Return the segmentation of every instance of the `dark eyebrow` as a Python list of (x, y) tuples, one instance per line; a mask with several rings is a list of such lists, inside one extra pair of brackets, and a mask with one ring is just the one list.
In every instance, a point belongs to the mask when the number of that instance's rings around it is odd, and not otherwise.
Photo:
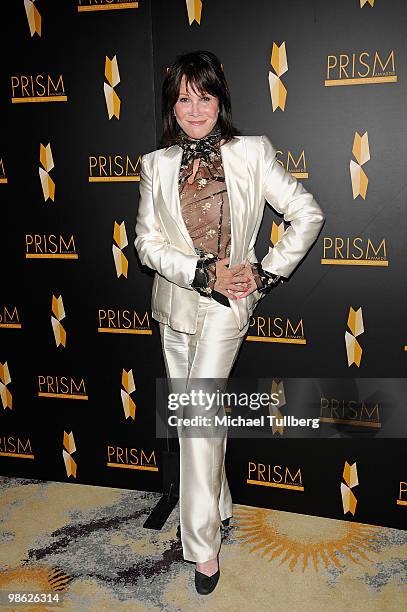
[[(180, 92), (180, 96), (184, 95), (185, 96), (189, 96), (189, 93), (185, 92)], [(201, 93), (201, 97), (207, 96), (211, 96), (212, 94), (207, 93), (203, 93), (202, 95)]]

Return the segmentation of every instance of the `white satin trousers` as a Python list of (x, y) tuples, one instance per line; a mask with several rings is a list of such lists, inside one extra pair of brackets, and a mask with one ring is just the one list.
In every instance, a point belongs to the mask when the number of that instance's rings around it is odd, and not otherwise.
[[(221, 543), (220, 521), (233, 515), (232, 501), (225, 470), (225, 457), (227, 438), (227, 427), (222, 437), (187, 437), (179, 436), (180, 454), (180, 520), (184, 560), (201, 563), (217, 557)], [(168, 379), (228, 379), (231, 370), (243, 339), (249, 327), (249, 320), (243, 329), (239, 330), (231, 310), (208, 297), (200, 296), (197, 333), (191, 334), (174, 330), (167, 324), (159, 323), (164, 360)]]

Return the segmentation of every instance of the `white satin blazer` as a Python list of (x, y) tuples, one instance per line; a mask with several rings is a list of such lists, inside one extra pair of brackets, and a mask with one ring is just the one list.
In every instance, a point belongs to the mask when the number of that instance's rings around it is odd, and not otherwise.
[[(266, 271), (288, 277), (303, 258), (315, 240), (324, 222), (324, 215), (316, 200), (290, 172), (286, 171), (276, 158), (276, 151), (268, 137), (264, 136), (238, 136), (220, 147), (230, 205), (231, 227), (231, 239), (230, 266), (246, 261), (257, 262), (254, 247), (262, 219), (266, 200), (290, 224), (282, 237), (260, 262)], [(159, 149), (144, 155), (141, 160), (140, 195), (136, 226), (135, 247), (142, 263), (156, 271), (152, 289), (151, 308), (153, 318), (178, 331), (190, 333), (196, 333), (199, 300), (200, 294), (192, 288), (198, 256), (195, 252), (193, 243), (182, 217), (178, 187), (178, 178), (183, 149), (176, 144), (165, 149)], [(229, 301), (239, 329), (246, 325), (256, 306), (264, 296), (255, 291), (245, 298)]]

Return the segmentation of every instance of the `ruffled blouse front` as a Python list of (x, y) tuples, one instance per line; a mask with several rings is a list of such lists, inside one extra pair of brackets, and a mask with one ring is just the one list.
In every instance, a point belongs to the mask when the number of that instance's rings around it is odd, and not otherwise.
[(220, 258), (230, 257), (231, 231), (229, 202), (220, 150), (220, 140), (214, 144), (211, 150), (204, 156), (198, 158), (194, 157), (196, 145), (192, 140), (188, 146), (193, 154), (189, 157), (184, 153), (179, 175), (179, 193), (183, 218), (196, 250), (211, 253)]

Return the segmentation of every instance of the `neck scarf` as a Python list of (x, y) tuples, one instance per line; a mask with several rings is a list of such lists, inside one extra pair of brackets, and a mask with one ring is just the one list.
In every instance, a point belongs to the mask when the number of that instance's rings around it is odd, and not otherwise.
[(179, 146), (183, 149), (183, 154), (181, 163), (181, 167), (186, 166), (191, 161), (199, 158), (208, 163), (214, 159), (220, 157), (220, 143), (222, 139), (220, 127), (217, 122), (209, 134), (199, 139), (190, 138), (183, 130), (180, 130)]

